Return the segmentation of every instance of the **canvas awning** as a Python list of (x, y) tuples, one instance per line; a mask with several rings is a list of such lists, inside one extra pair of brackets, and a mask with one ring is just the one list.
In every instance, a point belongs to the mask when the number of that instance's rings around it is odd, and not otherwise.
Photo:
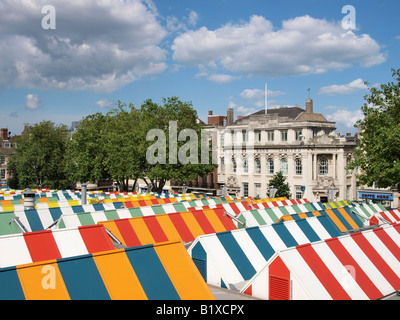
[(152, 300), (213, 300), (213, 296), (181, 242), (170, 242), (161, 244), (114, 250), (61, 259), (42, 262), (0, 269), (0, 300), (17, 300), (21, 299), (32, 300), (59, 300), (63, 299), (80, 300), (107, 300), (111, 299)]

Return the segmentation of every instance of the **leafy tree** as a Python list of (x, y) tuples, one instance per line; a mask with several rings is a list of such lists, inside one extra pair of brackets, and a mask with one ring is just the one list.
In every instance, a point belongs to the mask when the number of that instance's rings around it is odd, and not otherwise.
[(289, 183), (285, 183), (286, 180), (281, 171), (278, 171), (269, 182), (267, 186), (267, 196), (269, 196), (269, 190), (272, 188), (278, 189), (275, 195), (275, 197), (285, 197), (289, 199), (291, 198), (291, 195)]
[[(147, 181), (148, 179), (155, 188), (157, 192), (161, 192), (163, 187), (168, 180), (184, 181), (196, 179), (199, 175), (202, 176), (213, 171), (215, 167), (212, 163), (211, 149), (210, 145), (206, 145), (210, 151), (208, 154), (208, 159), (202, 163), (202, 150), (201, 146), (210, 142), (206, 141), (202, 141), (202, 126), (198, 123), (196, 110), (192, 108), (192, 104), (188, 102), (182, 102), (176, 97), (172, 97), (167, 99), (163, 98), (163, 106), (154, 103), (150, 100), (145, 101), (141, 107), (141, 116), (142, 132), (147, 134), (153, 129), (160, 129), (165, 135), (165, 148), (159, 148), (158, 152), (164, 153), (165, 157), (165, 161), (158, 161), (153, 165), (146, 156), (146, 168), (143, 177)], [(149, 149), (155, 140), (150, 140), (145, 143), (146, 154)]]
[(380, 187), (391, 187), (397, 185), (400, 181), (400, 69), (396, 70), (392, 69), (392, 76), (395, 81), (387, 84), (383, 84), (378, 88), (375, 87), (369, 88), (369, 93), (364, 98), (366, 101), (361, 109), (365, 117), (358, 121), (354, 126), (358, 128), (360, 135), (360, 139), (355, 151), (355, 160), (348, 165), (348, 169), (360, 169), (361, 174), (358, 177), (361, 184), (365, 185), (372, 186), (374, 182)]
[(50, 121), (43, 121), (38, 124), (27, 126), (23, 133), (16, 141), (17, 144), (15, 154), (10, 158), (9, 169), (14, 177), (12, 183), (22, 189), (27, 188), (41, 188), (46, 187), (54, 189), (62, 189), (67, 187), (67, 181), (64, 168), (64, 156), (69, 135), (66, 125), (56, 125)]
[(102, 113), (96, 113), (83, 118), (80, 122), (80, 126), (70, 139), (67, 144), (65, 157), (66, 161), (65, 169), (68, 174), (69, 179), (74, 182), (95, 182), (99, 180), (105, 180), (110, 177), (104, 167), (105, 158), (104, 149), (104, 129), (106, 118)]
[[(75, 181), (89, 181), (94, 182), (101, 179), (109, 178), (118, 182), (123, 190), (128, 190), (128, 181), (142, 179), (157, 192), (161, 192), (166, 182), (171, 179), (178, 180), (194, 179), (214, 170), (214, 165), (200, 163), (201, 153), (201, 127), (197, 122), (197, 113), (192, 107), (191, 103), (183, 102), (176, 97), (166, 99), (163, 99), (163, 105), (159, 105), (151, 100), (144, 101), (140, 108), (135, 108), (133, 104), (128, 105), (119, 101), (116, 107), (105, 115), (97, 114), (89, 116), (82, 120), (80, 126), (68, 144), (67, 153), (67, 165), (69, 176)], [(178, 133), (185, 129), (196, 135), (195, 141), (178, 141)], [(160, 149), (154, 148), (155, 139), (148, 139), (148, 133), (158, 129), (157, 133), (163, 135), (165, 139), (159, 142)], [(181, 148), (185, 151), (182, 158), (198, 159), (188, 163), (182, 163), (178, 157), (170, 156), (171, 148), (177, 151), (178, 155), (182, 155)], [(154, 151), (152, 156), (156, 158), (163, 155), (164, 161), (150, 162), (149, 151), (153, 147)], [(170, 129), (171, 120), (176, 124), (176, 135)], [(192, 158), (192, 151), (197, 151), (196, 156)], [(190, 146), (186, 151), (185, 147)]]

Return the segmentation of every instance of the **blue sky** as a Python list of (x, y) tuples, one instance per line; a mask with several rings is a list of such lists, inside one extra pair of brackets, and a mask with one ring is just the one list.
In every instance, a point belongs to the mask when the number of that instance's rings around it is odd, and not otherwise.
[[(337, 122), (338, 132), (356, 132), (352, 125), (361, 115), (360, 108), (364, 102), (363, 97), (367, 92), (363, 83), (367, 81), (372, 85), (391, 81), (391, 68), (399, 69), (400, 33), (398, 16), (400, 2), (395, 0), (370, 1), (294, 0), (271, 1), (241, 0), (137, 0), (115, 1), (108, 0), (52, 1), (55, 12), (55, 29), (42, 29), (42, 21), (51, 22), (49, 12), (41, 10), (49, 1), (0, 0), (0, 127), (8, 127), (12, 134), (20, 134), (25, 123), (31, 124), (46, 120), (71, 126), (71, 122), (95, 112), (107, 112), (117, 100), (138, 105), (148, 98), (160, 103), (163, 97), (177, 96), (184, 101), (191, 101), (201, 119), (207, 121), (208, 110), (224, 116), (228, 107), (234, 107), (235, 116), (248, 114), (264, 107), (264, 85), (268, 83), (269, 108), (298, 105), (304, 108), (309, 88), (314, 102), (314, 112), (323, 113), (329, 120)], [(341, 12), (344, 5), (352, 5), (355, 10), (356, 29), (343, 29), (342, 20), (347, 14)]]

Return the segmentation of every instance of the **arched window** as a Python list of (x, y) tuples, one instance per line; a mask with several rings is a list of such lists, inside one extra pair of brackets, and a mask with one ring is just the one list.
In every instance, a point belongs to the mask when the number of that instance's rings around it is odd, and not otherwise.
[(270, 157), (267, 161), (267, 173), (270, 174), (274, 174), (274, 160), (271, 158)]
[(298, 175), (302, 175), (302, 160), (300, 158), (296, 158), (298, 159), (295, 159), (294, 163), (295, 167), (295, 174)]
[(249, 169), (248, 162), (247, 158), (243, 158), (243, 169), (244, 173), (248, 173)]
[(287, 158), (282, 158), (281, 161), (281, 171), (283, 175), (287, 175), (288, 173), (288, 165)]
[(328, 175), (328, 160), (324, 158), (322, 158), (321, 160), (320, 158), (319, 165), (319, 175)]
[(255, 158), (254, 162), (255, 164), (255, 172), (256, 174), (260, 174), (261, 172), (261, 162), (259, 158)]

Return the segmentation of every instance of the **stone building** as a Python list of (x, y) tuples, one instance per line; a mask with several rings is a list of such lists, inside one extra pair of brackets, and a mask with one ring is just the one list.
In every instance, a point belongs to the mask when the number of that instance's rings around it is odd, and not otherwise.
[(227, 116), (216, 116), (209, 113), (207, 129), (213, 133), (214, 139), (217, 139), (217, 153), (218, 165), (217, 180), (218, 184), (227, 186), (230, 194), (265, 198), (269, 196), (268, 183), (274, 174), (281, 170), (291, 188), (292, 198), (306, 198), (310, 201), (327, 201), (329, 194), (333, 195), (332, 200), (339, 200), (344, 199), (355, 200), (357, 196), (356, 174), (346, 170), (346, 166), (352, 158), (357, 139), (348, 133), (344, 136), (336, 132), (335, 123), (329, 121), (321, 114), (313, 112), (313, 99), (307, 99), (305, 109), (298, 107), (286, 107), (258, 111), (246, 117), (240, 117), (234, 122), (233, 109), (228, 109)]
[(0, 187), (4, 187), (7, 186), (7, 181), (10, 177), (7, 168), (9, 157), (13, 154), (15, 150), (15, 146), (12, 140), (14, 139), (10, 137), (10, 134), (7, 128), (1, 128), (0, 133)]

